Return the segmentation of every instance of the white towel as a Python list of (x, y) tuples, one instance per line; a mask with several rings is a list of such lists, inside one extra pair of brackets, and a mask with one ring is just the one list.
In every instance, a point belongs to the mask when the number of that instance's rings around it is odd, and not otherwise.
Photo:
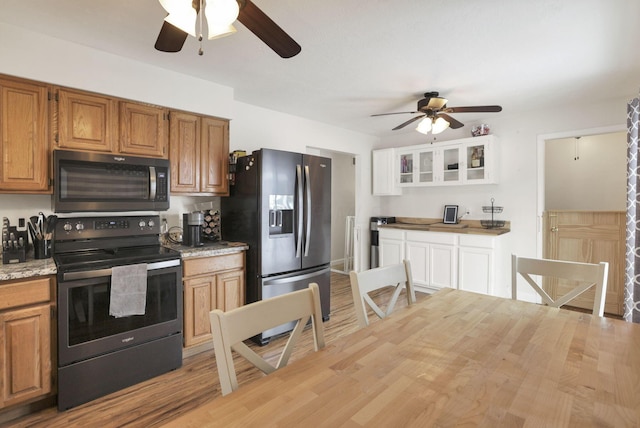
[(137, 264), (133, 265), (118, 266), (112, 268), (109, 314), (117, 318), (135, 315), (144, 315), (145, 313), (147, 286), (147, 264)]

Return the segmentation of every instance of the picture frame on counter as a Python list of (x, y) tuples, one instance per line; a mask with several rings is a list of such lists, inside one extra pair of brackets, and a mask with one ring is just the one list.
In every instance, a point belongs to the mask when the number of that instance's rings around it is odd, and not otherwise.
[(445, 205), (443, 219), (443, 223), (446, 224), (457, 224), (458, 206), (459, 205)]

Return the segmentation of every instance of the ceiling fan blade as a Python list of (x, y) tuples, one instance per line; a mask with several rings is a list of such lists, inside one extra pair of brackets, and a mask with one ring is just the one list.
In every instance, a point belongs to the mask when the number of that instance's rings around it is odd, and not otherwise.
[(438, 117), (443, 117), (448, 123), (449, 121), (449, 127), (453, 129), (457, 129), (462, 127), (465, 125), (464, 124), (445, 113), (438, 113)]
[(164, 52), (177, 52), (181, 50), (185, 42), (188, 35), (187, 33), (163, 20), (163, 24), (155, 44), (155, 49)]
[(389, 113), (375, 114), (371, 115), (371, 117), (384, 116), (388, 115), (405, 114), (412, 114), (421, 113), (417, 111), (413, 111), (411, 112), (395, 112)]
[(498, 112), (502, 111), (502, 107), (498, 105), (490, 105), (486, 106), (480, 106), (458, 107), (449, 107), (442, 110), (448, 113), (453, 113), (476, 112)]
[(426, 115), (419, 115), (421, 116), (417, 116), (399, 125), (392, 129), (393, 131), (398, 130), (424, 117), (426, 117)]
[(294, 40), (261, 10), (249, 0), (238, 0), (240, 10), (238, 20), (253, 33), (280, 56), (283, 58), (289, 58), (298, 54), (301, 50), (301, 46)]

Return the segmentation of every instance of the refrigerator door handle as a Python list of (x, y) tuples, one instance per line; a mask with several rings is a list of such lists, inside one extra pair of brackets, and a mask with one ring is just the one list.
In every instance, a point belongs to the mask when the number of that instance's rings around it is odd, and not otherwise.
[(296, 241), (296, 258), (301, 257), (302, 244), (303, 222), (303, 214), (302, 203), (303, 199), (302, 176), (302, 170), (301, 165), (298, 164), (296, 167), (297, 180), (296, 185), (296, 190), (298, 202), (298, 213), (297, 217), (298, 223)]
[(310, 243), (311, 226), (312, 214), (312, 202), (310, 180), (309, 166), (305, 164), (305, 185), (306, 207), (306, 212), (305, 237), (305, 246), (304, 257), (308, 256)]

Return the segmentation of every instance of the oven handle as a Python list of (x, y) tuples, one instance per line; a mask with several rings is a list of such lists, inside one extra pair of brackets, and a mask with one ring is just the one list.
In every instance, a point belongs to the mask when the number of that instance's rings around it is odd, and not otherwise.
[[(111, 276), (112, 272), (111, 267), (106, 269), (94, 270), (89, 271), (73, 272), (63, 273), (63, 279), (65, 281), (80, 280), (100, 277)], [(179, 266), (182, 262), (178, 259), (152, 263), (147, 264), (147, 270), (149, 271), (161, 269), (170, 267)]]

